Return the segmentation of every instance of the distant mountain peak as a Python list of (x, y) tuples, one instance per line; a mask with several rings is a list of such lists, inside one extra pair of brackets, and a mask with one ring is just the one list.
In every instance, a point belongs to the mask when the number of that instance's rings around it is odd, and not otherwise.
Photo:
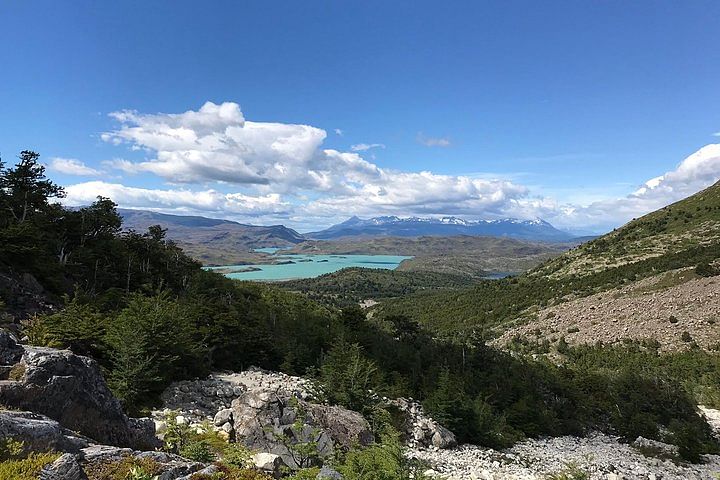
[(539, 218), (525, 220), (514, 218), (487, 220), (468, 220), (453, 216), (435, 217), (400, 217), (393, 215), (389, 216), (380, 216), (364, 219), (354, 216), (339, 224), (334, 225), (323, 231), (307, 233), (308, 238), (329, 239), (350, 236), (416, 236), (431, 235), (442, 236), (465, 235), (505, 236), (530, 240), (563, 241), (571, 239), (572, 235), (557, 229), (547, 222)]

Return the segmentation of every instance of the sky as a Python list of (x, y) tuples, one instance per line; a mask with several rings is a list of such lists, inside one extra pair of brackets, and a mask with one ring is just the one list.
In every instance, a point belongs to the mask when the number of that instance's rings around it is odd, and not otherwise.
[(431, 1), (127, 1), (0, 0), (0, 156), (10, 164), (24, 148), (38, 151), (50, 177), (66, 187), (68, 205), (85, 205), (101, 194), (126, 207), (230, 219), (252, 224), (284, 224), (305, 232), (325, 227), (354, 215), (455, 216), (467, 219), (542, 218), (561, 228), (581, 233), (600, 233), (705, 188), (720, 179), (720, 45), (717, 34), (720, 2), (710, 1)]

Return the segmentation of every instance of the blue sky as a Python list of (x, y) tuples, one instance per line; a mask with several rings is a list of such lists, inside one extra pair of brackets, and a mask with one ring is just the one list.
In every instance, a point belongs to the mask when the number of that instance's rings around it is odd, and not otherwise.
[[(720, 51), (717, 34), (720, 2), (567, 1), (427, 2), (422, 1), (226, 2), (153, 1), (0, 1), (0, 154), (9, 162), (22, 148), (40, 151), (52, 177), (68, 187), (68, 203), (84, 203), (98, 194), (110, 195), (123, 206), (230, 218), (251, 223), (286, 223), (302, 230), (328, 225), (351, 214), (454, 215), (470, 218), (542, 217), (565, 228), (600, 231), (716, 182), (720, 169), (714, 133), (720, 131)], [(203, 114), (167, 117), (168, 113), (199, 112), (210, 101)], [(191, 131), (182, 143), (163, 141)], [(678, 169), (685, 158), (699, 150), (698, 157)], [(663, 174), (651, 188), (641, 185)]]

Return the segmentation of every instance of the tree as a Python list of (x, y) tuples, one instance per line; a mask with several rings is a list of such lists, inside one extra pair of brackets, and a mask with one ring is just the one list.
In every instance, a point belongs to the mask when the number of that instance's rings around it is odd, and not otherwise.
[(63, 188), (55, 184), (45, 177), (45, 167), (38, 162), (39, 154), (30, 150), (25, 150), (20, 153), (20, 161), (11, 169), (4, 169), (0, 164), (0, 189), (3, 193), (0, 199), (3, 203), (2, 207), (3, 211), (9, 213), (9, 222), (23, 223), (38, 212), (44, 212), (50, 207), (49, 198), (62, 198), (65, 194)]
[(336, 341), (324, 360), (321, 367), (321, 377), (330, 401), (360, 412), (367, 410), (372, 404), (372, 391), (380, 384), (379, 371), (376, 363), (367, 358), (363, 354), (360, 346), (356, 344), (351, 344), (342, 339)]

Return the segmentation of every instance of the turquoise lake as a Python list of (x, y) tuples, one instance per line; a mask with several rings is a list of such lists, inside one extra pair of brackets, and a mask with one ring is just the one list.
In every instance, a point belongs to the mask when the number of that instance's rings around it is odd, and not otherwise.
[[(304, 278), (311, 278), (330, 273), (349, 267), (357, 267), (395, 270), (403, 260), (413, 257), (406, 256), (384, 255), (312, 255), (290, 254), (276, 254), (278, 262), (293, 262), (293, 263), (269, 265), (232, 265), (217, 267), (209, 267), (209, 269), (259, 269), (254, 271), (227, 273), (226, 277), (243, 280), (284, 280)], [(274, 248), (262, 248), (255, 251), (274, 254), (280, 249)]]

